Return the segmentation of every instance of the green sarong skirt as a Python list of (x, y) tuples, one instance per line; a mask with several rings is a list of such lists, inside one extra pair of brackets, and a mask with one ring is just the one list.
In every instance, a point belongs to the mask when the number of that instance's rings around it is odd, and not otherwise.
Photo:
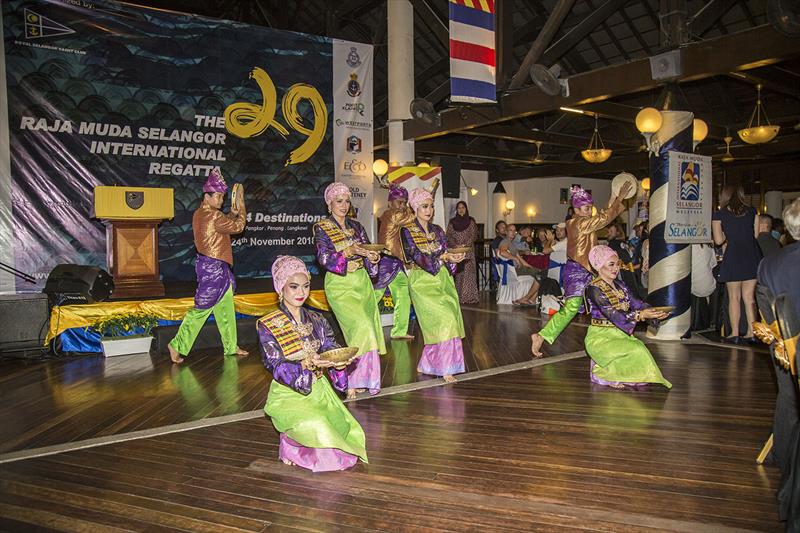
[(463, 320), (458, 297), (453, 278), (444, 266), (435, 276), (420, 268), (413, 268), (408, 275), (411, 298), (424, 340), (425, 345), (435, 344), (455, 338), (463, 338), (465, 334)]
[(616, 327), (589, 326), (585, 341), (585, 348), (587, 353), (595, 363), (593, 373), (597, 378), (610, 382), (637, 383), (654, 383), (661, 384), (668, 388), (672, 387), (671, 383), (665, 379), (651, 354), (643, 342), (637, 338), (624, 332)]
[(378, 306), (375, 297), (373, 287), (368, 274), (365, 269), (361, 268), (344, 276), (340, 276), (329, 272), (325, 276), (324, 288), (327, 299), (341, 328), (348, 346), (358, 347), (357, 357), (376, 349), (380, 354), (386, 354), (386, 349)]

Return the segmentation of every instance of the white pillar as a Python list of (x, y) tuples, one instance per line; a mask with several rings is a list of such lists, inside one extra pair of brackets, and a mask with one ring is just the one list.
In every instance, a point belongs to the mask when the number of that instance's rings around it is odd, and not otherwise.
[(388, 119), (389, 141), (389, 164), (415, 165), (414, 140), (403, 141), (403, 120), (411, 118), (409, 107), (411, 101), (414, 97), (413, 25), (414, 15), (412, 4), (407, 0), (387, 0), (388, 49)]
[(766, 213), (776, 218), (780, 218), (782, 216), (783, 204), (783, 191), (767, 191), (765, 195)]

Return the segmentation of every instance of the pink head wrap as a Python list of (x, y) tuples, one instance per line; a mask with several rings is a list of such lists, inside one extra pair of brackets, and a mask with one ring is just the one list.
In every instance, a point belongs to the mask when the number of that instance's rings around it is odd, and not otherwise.
[(409, 195), (408, 191), (404, 187), (392, 184), (391, 183), (389, 191), (388, 201), (391, 201), (399, 199), (408, 200)]
[(416, 211), (420, 204), (427, 200), (433, 201), (433, 197), (429, 192), (424, 189), (420, 188), (416, 188), (409, 193), (409, 204), (412, 210)]
[(202, 190), (206, 193), (225, 193), (228, 187), (221, 173), (218, 168), (214, 168), (210, 172)]
[(324, 195), (325, 203), (330, 205), (333, 200), (338, 197), (344, 195), (350, 196), (350, 191), (348, 187), (344, 183), (338, 182), (332, 182), (325, 190)]
[(305, 274), (310, 280), (310, 275), (305, 264), (301, 260), (296, 257), (283, 255), (278, 257), (273, 264), (271, 270), (275, 291), (280, 295), (284, 286), (288, 279), (293, 275), (299, 273)]
[(614, 250), (607, 246), (603, 245), (595, 245), (590, 251), (588, 255), (589, 261), (592, 267), (599, 272), (600, 268), (604, 266), (607, 262), (618, 255)]
[(590, 194), (582, 188), (578, 186), (574, 186), (571, 191), (572, 195), (571, 203), (574, 208), (578, 208), (587, 205), (593, 205), (593, 200), (591, 194)]

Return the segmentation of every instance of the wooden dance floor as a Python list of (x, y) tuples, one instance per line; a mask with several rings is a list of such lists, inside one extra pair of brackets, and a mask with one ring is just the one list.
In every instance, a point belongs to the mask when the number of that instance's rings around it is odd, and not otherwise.
[[(654, 343), (649, 346), (674, 390), (613, 391), (588, 382), (588, 359), (579, 357), (443, 386), (430, 387), (347, 403), (366, 431), (369, 462), (344, 473), (315, 474), (277, 462), (278, 437), (268, 419), (260, 417), (220, 424), (212, 418), (262, 408), (269, 378), (256, 355), (238, 361), (210, 353), (194, 354), (186, 367), (172, 369), (163, 358), (137, 362), (94, 359), (27, 364), (6, 361), (0, 368), (2, 453), (87, 439), (197, 420), (208, 422), (208, 426), (0, 464), (0, 530), (27, 531), (37, 528), (61, 530), (322, 531), (526, 531), (596, 530), (611, 531), (779, 531), (775, 495), (779, 475), (774, 468), (755, 465), (754, 459), (769, 432), (776, 392), (769, 357), (764, 351), (707, 345)], [(529, 332), (540, 325), (535, 314), (486, 306), (463, 311), (469, 336), (465, 344), (470, 372), (529, 361)], [(415, 365), (421, 347), (417, 341), (396, 346), (384, 361), (384, 387), (402, 386), (417, 380)], [(581, 350), (585, 329), (581, 324), (570, 326), (549, 354)]]

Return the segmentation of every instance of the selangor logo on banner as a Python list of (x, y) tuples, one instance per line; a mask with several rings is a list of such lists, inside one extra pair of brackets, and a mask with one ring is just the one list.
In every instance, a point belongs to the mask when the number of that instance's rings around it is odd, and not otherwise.
[(30, 39), (45, 37), (50, 37), (75, 33), (75, 31), (67, 27), (37, 13), (27, 8), (24, 9), (25, 29), (25, 38)]
[(699, 164), (694, 161), (686, 161), (681, 163), (680, 194), (680, 200), (691, 201), (699, 201), (700, 197), (699, 181), (700, 173)]

